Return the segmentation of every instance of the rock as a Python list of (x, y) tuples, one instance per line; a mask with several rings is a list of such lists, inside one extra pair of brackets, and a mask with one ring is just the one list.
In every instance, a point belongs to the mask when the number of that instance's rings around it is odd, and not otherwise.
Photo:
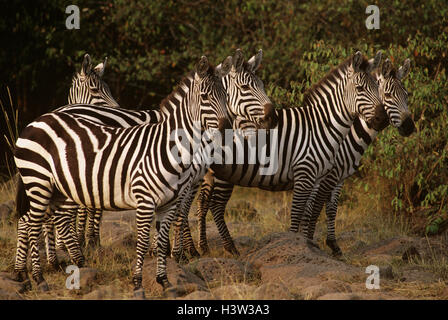
[(225, 300), (245, 300), (252, 299), (256, 288), (255, 286), (244, 284), (236, 284), (230, 285), (222, 286), (212, 290), (212, 293), (216, 299)]
[(387, 266), (380, 266), (379, 269), (380, 278), (390, 279), (394, 279), (394, 274), (391, 266), (389, 265)]
[(218, 284), (232, 284), (236, 282), (247, 281), (253, 280), (259, 278), (260, 276), (256, 269), (249, 263), (244, 263), (235, 259), (219, 258), (202, 258), (193, 262), (188, 265), (191, 270), (207, 282), (210, 282)]
[(80, 289), (84, 291), (90, 289), (93, 285), (94, 284), (97, 277), (98, 271), (97, 269), (84, 267), (79, 269), (80, 275)]
[[(192, 272), (186, 267), (181, 266), (172, 259), (167, 257), (167, 274), (169, 282), (176, 287), (177, 293), (179, 295), (185, 295), (198, 290), (206, 290), (207, 287), (204, 281)], [(143, 269), (143, 286), (148, 293), (152, 296), (162, 296), (164, 293), (161, 285), (156, 282), (156, 267), (157, 263), (156, 258), (150, 257), (145, 257), (145, 261)]]
[(344, 282), (336, 280), (329, 280), (320, 284), (308, 287), (302, 290), (302, 294), (305, 299), (315, 299), (321, 296), (334, 293), (349, 293), (352, 291), (350, 285)]
[(409, 246), (404, 252), (402, 256), (402, 259), (407, 262), (410, 262), (416, 259), (421, 259), (421, 257), (416, 247), (412, 246)]
[(115, 248), (119, 247), (128, 248), (136, 248), (136, 233), (134, 232), (132, 233), (128, 233), (114, 241), (111, 245), (111, 247)]
[(23, 297), (16, 292), (8, 291), (9, 290), (0, 289), (0, 300), (23, 300)]
[(317, 300), (363, 300), (363, 296), (362, 298), (360, 295), (352, 293), (329, 293), (319, 297)]
[(281, 283), (267, 282), (258, 287), (254, 292), (254, 297), (252, 297), (256, 300), (290, 300), (295, 298), (287, 286)]
[(215, 298), (210, 292), (206, 291), (195, 291), (189, 294), (184, 297), (183, 297), (179, 299), (188, 300), (214, 300)]
[(25, 286), (25, 282), (19, 282), (12, 279), (10, 274), (2, 272), (1, 274), (0, 272), (0, 289), (4, 291), (5, 292), (3, 293), (8, 292), (12, 294), (18, 293), (22, 293), (26, 290)]
[(85, 295), (83, 297), (84, 300), (107, 300), (122, 299), (121, 294), (120, 296), (117, 292), (117, 288), (115, 288), (111, 286), (101, 286), (96, 289)]
[(308, 278), (315, 277), (324, 272), (332, 270), (342, 274), (356, 274), (360, 272), (359, 268), (345, 264), (344, 262), (336, 260), (325, 252), (313, 246), (308, 245), (308, 241), (300, 234), (287, 232), (288, 233), (273, 233), (259, 241), (259, 248), (251, 252), (248, 256), (248, 260), (253, 263), (255, 267), (259, 267), (262, 275), (262, 280), (265, 281), (289, 283), (299, 278)]

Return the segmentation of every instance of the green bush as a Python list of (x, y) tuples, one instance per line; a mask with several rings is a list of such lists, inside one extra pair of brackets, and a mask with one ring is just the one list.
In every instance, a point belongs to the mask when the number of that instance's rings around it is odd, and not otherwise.
[[(73, 72), (79, 70), (83, 55), (87, 51), (98, 62), (107, 54), (109, 63), (105, 78), (118, 102), (125, 107), (136, 108), (156, 106), (178, 81), (204, 54), (217, 64), (237, 48), (243, 48), (247, 58), (261, 48), (264, 52), (263, 64), (259, 72), (266, 85), (267, 90), (279, 107), (299, 104), (306, 89), (357, 49), (371, 58), (379, 48), (397, 65), (410, 57), (413, 69), (404, 83), (410, 94), (409, 105), (417, 124), (417, 133), (407, 138), (400, 137), (394, 128), (387, 128), (369, 149), (363, 162), (360, 176), (376, 178), (353, 180), (367, 190), (382, 190), (383, 200), (394, 213), (428, 214), (428, 232), (437, 232), (447, 219), (447, 110), (447, 67), (448, 7), (444, 0), (416, 1), (376, 1), (380, 11), (380, 30), (367, 30), (365, 26), (367, 1), (318, 0), (310, 3), (270, 0), (172, 1), (129, 1), (121, 0), (94, 2), (83, 0), (73, 2), (81, 8), (81, 30), (66, 30), (65, 25), (67, 2), (62, 0), (25, 2), (18, 0), (12, 0), (1, 11), (3, 15), (0, 27), (4, 47), (0, 52), (0, 85), (11, 87), (14, 105), (19, 107), (20, 128), (48, 110), (66, 103), (68, 90)], [(0, 99), (4, 100), (8, 97), (0, 91)], [(7, 128), (2, 117), (0, 128)]]

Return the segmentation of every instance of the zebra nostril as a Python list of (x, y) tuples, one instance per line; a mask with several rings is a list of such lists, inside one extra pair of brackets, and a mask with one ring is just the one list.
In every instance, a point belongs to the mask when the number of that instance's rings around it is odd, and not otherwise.
[(416, 132), (415, 124), (411, 116), (406, 116), (406, 117), (399, 128), (398, 129), (399, 133), (403, 136), (407, 136), (411, 135), (415, 130)]

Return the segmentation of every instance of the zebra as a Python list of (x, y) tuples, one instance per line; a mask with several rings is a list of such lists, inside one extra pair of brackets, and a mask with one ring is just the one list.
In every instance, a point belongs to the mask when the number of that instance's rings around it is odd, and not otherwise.
[[(238, 114), (238, 112), (244, 113), (252, 117), (255, 121), (259, 121), (260, 125), (264, 125), (274, 122), (269, 114), (269, 108), (270, 100), (267, 104), (265, 103), (264, 105), (259, 102), (259, 109), (253, 107), (254, 102), (248, 104), (248, 100), (250, 97), (249, 92), (254, 89), (249, 87), (250, 88), (242, 88), (243, 93), (246, 100), (245, 106), (238, 105), (237, 108), (231, 110), (233, 113)], [(236, 63), (232, 65), (232, 70), (231, 74), (236, 74), (233, 78), (239, 78), (237, 74), (239, 73), (253, 72), (254, 68), (256, 69), (257, 65), (255, 60), (251, 59), (246, 63), (240, 59), (236, 59)], [(26, 261), (26, 252), (25, 256), (21, 258), (22, 263), (18, 263), (18, 258), (16, 261), (17, 270), (21, 270), (21, 266), (23, 269), (23, 261)], [(165, 278), (158, 277), (160, 283), (164, 284), (164, 287), (167, 287), (167, 283)], [(237, 83), (234, 79), (228, 83), (233, 86), (238, 85), (238, 81)], [(244, 66), (244, 70), (239, 69), (238, 66), (239, 62), (237, 61), (241, 61), (241, 66)], [(172, 116), (164, 113), (164, 118), (172, 119)], [(79, 108), (84, 106), (77, 105), (78, 106), (68, 107), (67, 108)], [(252, 112), (254, 115), (247, 111), (248, 107), (252, 108)], [(236, 55), (237, 57), (241, 55), (241, 51), (237, 51)], [(42, 280), (39, 278), (35, 278), (38, 276), (34, 276), (34, 268), (33, 271), (33, 277), (38, 280)], [(18, 271), (19, 277), (24, 277)], [(258, 94), (258, 97), (252, 100), (260, 99)], [(261, 87), (258, 90), (260, 91), (264, 89)], [(93, 110), (98, 108), (89, 107)], [(232, 92), (228, 87), (228, 92)], [(78, 116), (74, 118), (79, 118), (79, 114), (77, 112)], [(17, 257), (19, 257), (19, 249), (18, 251)], [(261, 53), (260, 55), (256, 55), (261, 58)], [(266, 115), (264, 113), (267, 109)], [(247, 77), (243, 77), (246, 79), (247, 81)], [(167, 122), (166, 120), (161, 122)], [(115, 130), (119, 130), (116, 127)], [(162, 273), (158, 273), (159, 276)], [(140, 288), (141, 286), (141, 280), (140, 282)], [(260, 58), (257, 62), (259, 63)], [(88, 106), (83, 107), (88, 108)], [(59, 111), (55, 113), (60, 113)], [(139, 279), (134, 277), (134, 279)], [(268, 108), (265, 106), (268, 105)], [(166, 231), (166, 227), (164, 230)]]
[[(228, 101), (230, 105), (235, 106), (235, 110), (230, 109), (232, 117), (235, 117), (234, 128), (238, 128), (243, 123), (249, 122), (257, 128), (264, 127), (271, 127), (275, 126), (275, 120), (271, 101), (265, 92), (263, 83), (255, 72), (260, 67), (263, 53), (261, 49), (247, 61), (244, 60), (244, 56), (241, 49), (237, 49), (232, 59), (233, 63), (231, 70), (227, 76), (223, 77), (223, 84), (225, 89), (230, 88), (239, 88), (236, 90), (229, 90)], [(90, 120), (104, 124), (123, 127), (126, 127), (146, 122), (159, 122), (162, 116), (157, 110), (139, 111), (133, 111), (118, 109), (110, 110), (106, 107), (100, 108), (93, 110), (88, 106), (81, 105), (79, 106), (66, 106), (56, 110), (69, 113), (75, 116), (80, 116)], [(78, 210), (78, 238), (81, 245), (83, 242), (86, 210), (89, 216), (89, 222), (88, 239), (87, 244), (91, 243), (95, 244), (99, 244), (99, 226), (102, 214), (101, 210), (93, 210), (86, 208), (82, 210)], [(57, 268), (58, 264), (54, 250), (49, 250), (47, 245), (47, 251), (49, 251), (49, 264)], [(252, 114), (261, 116), (264, 112), (264, 117), (253, 118)], [(192, 255), (200, 255), (196, 252), (192, 252)], [(51, 225), (46, 228), (51, 229)], [(194, 189), (198, 189), (197, 185)], [(48, 242), (52, 245), (51, 241)]]
[[(326, 243), (332, 251), (333, 256), (341, 256), (342, 252), (336, 241), (335, 230), (335, 222), (340, 194), (345, 180), (356, 172), (359, 166), (362, 156), (368, 147), (375, 139), (380, 131), (389, 125), (389, 118), (392, 123), (395, 119), (401, 122), (398, 125), (399, 133), (404, 136), (408, 136), (415, 131), (415, 126), (407, 106), (408, 94), (401, 81), (409, 74), (410, 68), (410, 60), (406, 59), (403, 64), (398, 70), (394, 69), (388, 58), (383, 64), (380, 72), (375, 74), (379, 84), (379, 92), (386, 109), (389, 110), (389, 115), (383, 110), (382, 118), (377, 127), (370, 128), (363, 120), (359, 119), (355, 120), (354, 124), (339, 150), (336, 160), (336, 164), (333, 169), (321, 182), (316, 191), (315, 200), (313, 198), (308, 204), (304, 231), (308, 239), (313, 239), (317, 219), (322, 209), (324, 204), (326, 204), (327, 225), (327, 236)], [(401, 114), (396, 114), (396, 110), (401, 110)], [(399, 106), (396, 109), (391, 106)]]
[[(229, 69), (213, 68), (204, 55), (196, 67), (161, 104), (161, 110), (166, 116), (159, 124), (144, 124), (128, 128), (121, 128), (105, 126), (61, 112), (52, 112), (42, 115), (23, 130), (17, 142), (14, 157), (22, 182), (21, 194), (29, 199), (29, 211), (23, 213), (20, 223), (26, 225), (32, 261), (32, 275), (40, 290), (48, 290), (48, 286), (42, 275), (37, 244), (46, 210), (50, 205), (55, 209), (52, 214), (58, 218), (54, 221), (72, 219), (66, 212), (80, 205), (111, 210), (137, 208), (137, 261), (133, 276), (135, 297), (144, 297), (142, 282), (142, 266), (149, 244), (149, 231), (155, 209), (162, 216), (159, 236), (156, 280), (165, 289), (172, 287), (166, 276), (166, 244), (170, 225), (176, 210), (177, 199), (189, 187), (190, 179), (198, 179), (204, 174), (207, 167), (207, 155), (203, 145), (212, 142), (213, 137), (205, 139), (208, 135), (201, 135), (201, 145), (193, 152), (177, 136), (182, 132), (191, 146), (195, 134), (226, 128), (230, 118), (226, 106), (226, 94), (220, 78), (228, 73)], [(66, 244), (77, 266), (82, 266), (84, 261), (78, 244), (72, 246)], [(15, 265), (15, 273), (20, 279), (26, 272), (26, 265)], [(55, 223), (64, 241), (70, 239), (68, 231), (59, 229), (60, 223)], [(190, 158), (190, 162), (178, 161)], [(192, 159), (200, 159), (196, 163)]]
[(112, 96), (109, 87), (102, 79), (107, 62), (107, 56), (104, 61), (92, 69), (91, 57), (86, 53), (82, 64), (81, 71), (74, 76), (72, 80), (72, 85), (69, 91), (68, 104), (75, 104), (80, 103), (113, 108), (119, 107), (119, 105)]
[[(387, 59), (383, 64), (381, 71), (374, 74), (379, 86), (379, 95), (384, 104), (377, 110), (375, 118), (370, 127), (363, 119), (355, 118), (348, 134), (338, 151), (334, 167), (331, 171), (322, 181), (322, 191), (327, 188), (334, 190), (326, 186), (332, 179), (332, 175), (340, 176), (344, 179), (354, 173), (359, 164), (360, 159), (364, 151), (373, 140), (377, 133), (386, 127), (390, 122), (404, 135), (408, 135), (413, 132), (415, 127), (407, 107), (407, 94), (400, 81), (409, 73), (410, 63), (407, 59), (397, 73), (391, 70), (391, 62)], [(217, 179), (209, 172), (205, 177), (198, 200), (199, 232), (199, 247), (204, 252), (209, 251), (206, 238), (205, 219), (209, 206), (212, 212), (214, 220), (218, 228), (225, 249), (236, 256), (238, 252), (233, 242), (224, 220), (224, 210), (233, 190), (233, 184), (227, 179)], [(327, 243), (335, 256), (340, 255), (340, 250), (336, 243), (334, 235), (334, 221), (339, 193), (342, 187), (342, 182), (340, 187), (332, 192), (332, 196), (327, 203), (328, 234)], [(315, 206), (312, 220), (308, 231), (304, 230), (309, 239), (313, 239), (315, 220), (322, 207), (322, 202), (320, 208)], [(270, 187), (263, 185), (262, 189), (274, 191), (285, 190), (290, 190), (292, 186), (284, 185), (274, 185)], [(394, 123), (390, 120), (398, 118), (402, 120)], [(307, 210), (309, 211), (310, 202), (307, 202)], [(401, 113), (401, 117), (396, 116)]]
[[(340, 145), (352, 126), (354, 120), (358, 115), (368, 123), (374, 122), (376, 110), (381, 106), (378, 90), (378, 85), (370, 73), (378, 66), (381, 60), (381, 52), (377, 53), (373, 61), (369, 61), (358, 51), (336, 67), (306, 92), (301, 107), (276, 109), (278, 121), (277, 134), (271, 133), (277, 147), (278, 169), (274, 175), (259, 175), (261, 164), (212, 165), (214, 184), (213, 197), (208, 197), (210, 184), (204, 184), (199, 195), (198, 213), (199, 217), (205, 217), (206, 208), (210, 207), (226, 250), (234, 254), (239, 254), (224, 223), (221, 223), (227, 201), (230, 197), (235, 184), (248, 187), (258, 187), (269, 191), (293, 190), (293, 198), (290, 231), (297, 232), (301, 215), (305, 210), (306, 202), (313, 188), (315, 182), (323, 177), (331, 170)], [(204, 254), (208, 251), (205, 236), (205, 223), (202, 219), (199, 225), (200, 238), (199, 247)], [(190, 249), (194, 244), (190, 241), (186, 241), (185, 248)], [(244, 150), (249, 148), (245, 141)], [(184, 232), (189, 233), (188, 227)], [(205, 181), (211, 181), (210, 177)]]

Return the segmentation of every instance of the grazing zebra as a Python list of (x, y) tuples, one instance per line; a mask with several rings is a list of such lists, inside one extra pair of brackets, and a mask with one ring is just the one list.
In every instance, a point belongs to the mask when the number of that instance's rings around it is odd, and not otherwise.
[[(208, 251), (205, 236), (205, 216), (208, 207), (210, 207), (221, 237), (224, 241), (224, 248), (231, 253), (238, 254), (223, 219), (226, 204), (231, 195), (234, 185), (254, 187), (272, 191), (293, 190), (293, 198), (290, 230), (297, 233), (301, 215), (305, 210), (306, 203), (315, 183), (331, 170), (340, 145), (350, 130), (354, 120), (358, 116), (370, 123), (374, 122), (376, 110), (381, 106), (377, 83), (370, 73), (381, 62), (381, 52), (377, 54), (371, 63), (358, 51), (330, 72), (306, 93), (301, 107), (277, 109), (278, 126), (276, 132), (271, 132), (273, 142), (277, 147), (278, 171), (272, 175), (260, 175), (261, 164), (212, 165), (214, 180), (212, 198), (206, 196), (211, 193), (210, 184), (204, 183), (199, 197), (198, 214), (201, 220), (199, 227), (200, 237), (199, 248), (204, 252)], [(186, 241), (185, 248), (189, 249), (193, 244)], [(244, 148), (249, 150), (249, 146), (245, 143)], [(205, 181), (212, 181), (210, 177)], [(186, 234), (190, 231), (186, 228)]]
[[(382, 65), (381, 72), (377, 72), (375, 75), (379, 83), (379, 92), (385, 107), (389, 112), (383, 117), (384, 121), (380, 121), (379, 126), (371, 128), (361, 119), (355, 120), (354, 124), (339, 150), (335, 165), (333, 169), (321, 182), (316, 191), (315, 200), (311, 199), (307, 208), (304, 233), (309, 239), (313, 239), (317, 219), (325, 203), (326, 204), (327, 226), (327, 236), (326, 243), (330, 248), (334, 256), (339, 256), (343, 253), (337, 244), (335, 234), (335, 221), (337, 212), (339, 197), (345, 180), (356, 172), (359, 166), (362, 156), (369, 145), (373, 142), (380, 131), (389, 125), (389, 118), (392, 124), (394, 120), (398, 121), (398, 125), (399, 133), (404, 136), (409, 136), (415, 129), (414, 123), (408, 110), (407, 103), (408, 94), (401, 81), (407, 76), (410, 70), (410, 60), (406, 59), (403, 65), (397, 70), (393, 68), (391, 63), (388, 58)], [(396, 114), (398, 109), (401, 114)]]
[[(400, 71), (396, 73), (399, 77), (394, 77), (394, 71), (391, 72), (390, 61), (386, 60), (380, 73), (375, 73), (379, 86), (379, 93), (384, 105), (378, 109), (375, 119), (371, 124), (373, 128), (370, 128), (364, 120), (356, 118), (348, 134), (338, 151), (334, 167), (322, 181), (322, 191), (327, 188), (334, 190), (330, 187), (325, 187), (329, 181), (334, 181), (330, 178), (335, 174), (345, 178), (353, 173), (359, 165), (360, 158), (377, 133), (387, 125), (392, 118), (402, 120), (393, 123), (403, 135), (408, 135), (414, 131), (414, 125), (407, 107), (407, 94), (400, 81), (409, 73), (409, 60), (406, 60)], [(211, 176), (206, 176), (198, 200), (199, 232), (199, 247), (204, 251), (208, 251), (205, 226), (205, 219), (209, 206), (226, 250), (234, 254), (238, 254), (224, 220), (224, 211), (233, 189), (233, 184), (224, 179), (215, 179)], [(328, 232), (327, 243), (335, 255), (340, 255), (340, 250), (336, 243), (334, 235), (334, 221), (337, 205), (340, 189), (335, 189), (331, 199), (327, 202)], [(314, 207), (313, 219), (309, 231), (304, 230), (308, 237), (313, 238), (315, 220), (322, 207)], [(271, 187), (262, 186), (265, 190), (291, 190), (290, 186), (275, 185)], [(307, 204), (307, 211), (312, 201), (312, 195)], [(396, 116), (401, 113), (401, 117)]]
[[(76, 209), (78, 205), (111, 210), (137, 208), (137, 261), (133, 277), (134, 292), (137, 297), (143, 297), (142, 278), (142, 266), (149, 244), (149, 233), (154, 211), (158, 211), (161, 223), (159, 235), (156, 281), (166, 289), (171, 287), (166, 275), (166, 246), (169, 228), (175, 212), (178, 199), (194, 180), (205, 174), (209, 161), (206, 146), (212, 142), (213, 136), (207, 133), (211, 130), (223, 130), (230, 119), (226, 106), (227, 95), (220, 78), (230, 71), (210, 66), (206, 57), (202, 57), (197, 66), (160, 105), (165, 118), (158, 124), (144, 124), (128, 128), (101, 126), (96, 123), (61, 112), (50, 112), (38, 118), (23, 130), (17, 142), (14, 157), (22, 182), (17, 194), (28, 198), (29, 211), (23, 212), (19, 223), (25, 224), (31, 253), (33, 278), (41, 290), (49, 290), (41, 270), (37, 242), (47, 208), (51, 205), (55, 210), (51, 213), (56, 216), (55, 224), (77, 266), (82, 266), (84, 261), (78, 244), (71, 246), (67, 243), (71, 238), (68, 231), (59, 229), (61, 220), (72, 218), (66, 211)], [(16, 260), (14, 272), (19, 280), (26, 276), (26, 264), (19, 265)], [(191, 147), (196, 135), (202, 134), (200, 147), (192, 152)], [(186, 141), (179, 139), (181, 132)]]

